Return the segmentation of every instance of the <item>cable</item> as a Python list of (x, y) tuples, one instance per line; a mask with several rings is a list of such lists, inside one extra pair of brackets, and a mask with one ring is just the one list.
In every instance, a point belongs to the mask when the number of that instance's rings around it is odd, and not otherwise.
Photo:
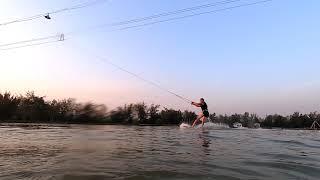
[(65, 41), (66, 39), (62, 40), (60, 40), (48, 41), (39, 43), (29, 44), (21, 46), (17, 46), (9, 48), (6, 48), (0, 49), (0, 51), (4, 51), (9, 50), (18, 49), (26, 47), (37, 46), (45, 44), (49, 44), (54, 43)]
[(157, 18), (179, 14), (191, 11), (199, 10), (200, 9), (213, 7), (215, 6), (227, 4), (242, 1), (240, 0), (229, 0), (225, 1), (221, 1), (213, 3), (210, 3), (198, 6), (191, 7), (174, 11), (167, 12), (153, 15), (145, 17), (134, 19), (129, 20), (115, 23), (107, 24), (104, 26), (116, 26), (123, 25), (140, 22), (142, 21), (151, 20)]
[[(242, 0), (228, 0), (226, 1), (221, 1), (213, 3), (203, 4), (205, 5), (196, 6), (179, 10), (163, 13), (153, 15), (141, 18), (134, 19), (126, 21), (123, 21), (115, 23), (109, 24), (105, 24), (97, 26), (91, 28), (87, 28), (91, 30), (92, 28), (96, 29), (108, 27), (122, 26), (125, 25), (135, 23), (146, 21), (161, 17), (184, 13), (186, 12), (193, 11), (205, 8), (226, 4), (233, 3)], [(13, 43), (5, 44), (0, 45), (0, 47), (7, 46), (9, 46), (17, 44), (23, 44), (29, 42), (37, 41), (41, 40), (45, 40), (49, 39), (56, 38), (56, 36), (49, 36), (41, 38), (27, 40)], [(78, 33), (80, 32), (70, 32), (65, 35), (69, 35)]]
[[(223, 8), (210, 11), (203, 12), (177, 17), (161, 20), (148, 23), (140, 24), (132, 26), (129, 26), (113, 30), (110, 30), (110, 32), (119, 31), (135, 28), (152, 25), (155, 24), (182, 19), (188, 18), (201, 15), (215, 13), (228, 10), (234, 9), (247, 6), (251, 6), (254, 5), (269, 2), (274, 0), (264, 0), (262, 1), (258, 1), (251, 3), (240, 4), (240, 5)], [(23, 41), (7, 44), (0, 45), (0, 47), (6, 46), (14, 44), (17, 44), (29, 42), (33, 42), (33, 41), (41, 39), (41, 40), (50, 39), (58, 36), (49, 36), (41, 38)], [(77, 32), (74, 32), (65, 34), (67, 36), (69, 36), (76, 33)], [(140, 19), (142, 19), (141, 17)], [(100, 28), (102, 28), (101, 26)]]
[(274, 0), (263, 0), (265, 1), (260, 1), (252, 3), (248, 3), (235, 6), (224, 8), (216, 10), (204, 12), (198, 13), (193, 14), (184, 16), (167, 19), (143, 24), (121, 28), (112, 31), (118, 31), (130, 29), (135, 28), (157, 24), (166, 22), (171, 21), (188, 18), (196, 16), (200, 16), (201, 15), (215, 13), (228, 10), (234, 9), (247, 6), (251, 6), (254, 5), (269, 2)]
[[(149, 21), (153, 19), (158, 19), (162, 17), (170, 16), (174, 15), (181, 14), (188, 12), (196, 11), (201, 9), (214, 7), (216, 6), (234, 3), (236, 2), (243, 1), (241, 0), (229, 0), (225, 1), (221, 1), (213, 3), (204, 4), (204, 5), (195, 6), (183, 9), (156, 14), (150, 16), (139, 18), (123, 21), (113, 23), (109, 24), (104, 24), (87, 28), (84, 30), (82, 32), (90, 31), (92, 31), (92, 29), (99, 29), (108, 27), (125, 26), (123, 25), (133, 24), (145, 21)], [(76, 34), (81, 32), (81, 31), (77, 31), (75, 32), (69, 32), (65, 34), (67, 35)]]
[(15, 20), (2, 23), (0, 23), (0, 26), (4, 26), (9, 25), (14, 23), (18, 23), (23, 22), (30, 21), (41, 18), (45, 17), (46, 15), (55, 14), (67, 11), (71, 11), (73, 10), (80, 9), (95, 5), (106, 1), (108, 0), (96, 0), (92, 2), (88, 2), (80, 4), (70, 7), (61, 9), (46, 13), (34, 15), (34, 16), (18, 19)]
[[(230, 0), (228, 1), (223, 1), (197, 6), (192, 7), (174, 11), (158, 14), (146, 17), (134, 19), (126, 21), (123, 21), (106, 25), (102, 25), (94, 27), (95, 28), (102, 28), (106, 26), (120, 26), (128, 24), (140, 22), (153, 19), (156, 18), (160, 18), (160, 17), (172, 15), (180, 13), (185, 13), (183, 12), (198, 10), (198, 9), (211, 7), (224, 4), (236, 2), (242, 0)], [(29, 42), (48, 39), (55, 38), (55, 36), (49, 36), (45, 37), (36, 39), (27, 40), (14, 43), (0, 45), (0, 47), (5, 46), (16, 44)], [(74, 34), (78, 32), (70, 32), (65, 35), (67, 35)]]
[[(125, 69), (122, 67), (103, 57), (95, 55), (93, 55), (94, 57), (102, 62), (109, 64), (122, 71), (125, 72), (130, 75), (136, 78), (156, 87), (161, 90), (171, 94), (184, 101), (190, 104), (192, 101), (187, 98), (180, 95), (174, 92), (169, 90), (154, 82), (144, 78), (141, 76), (140, 76), (137, 74)], [(82, 48), (77, 48), (82, 52), (87, 52), (87, 51)], [(86, 53), (88, 54), (90, 53)]]
[(51, 14), (55, 14), (60, 13), (65, 11), (69, 11), (73, 10), (80, 9), (95, 5), (101, 3), (103, 3), (110, 0), (96, 0), (92, 2), (88, 2), (84, 3), (71, 7), (58, 10), (48, 13)]
[(57, 38), (61, 35), (55, 35), (53, 36), (49, 36), (40, 38), (36, 38), (28, 40), (21, 41), (12, 43), (5, 44), (1, 44), (0, 47), (9, 46), (15, 45), (18, 44), (24, 44), (26, 43), (40, 41), (50, 39)]

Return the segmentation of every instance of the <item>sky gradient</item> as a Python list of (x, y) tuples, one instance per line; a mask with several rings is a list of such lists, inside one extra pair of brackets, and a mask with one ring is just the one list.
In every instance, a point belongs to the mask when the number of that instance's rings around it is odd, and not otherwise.
[[(106, 104), (111, 109), (124, 104), (144, 101), (149, 104), (154, 103), (167, 107), (194, 110), (194, 108), (177, 98), (119, 70), (114, 67), (95, 58), (95, 56), (104, 57), (122, 67), (160, 84), (165, 88), (196, 101), (202, 96), (206, 99), (210, 111), (224, 114), (254, 112), (263, 115), (271, 113), (288, 114), (297, 111), (303, 112), (320, 111), (320, 44), (320, 1), (316, 0), (301, 1), (297, 0), (274, 0), (267, 3), (174, 21), (121, 31), (110, 31), (106, 29), (93, 29), (68, 37), (65, 42), (0, 52), (0, 92), (9, 91), (19, 94), (33, 89), (38, 95), (46, 95), (48, 99), (73, 97), (80, 101), (89, 101)], [(42, 19), (0, 27), (0, 44), (24, 40), (39, 37), (77, 31), (98, 25), (122, 21), (214, 2), (219, 0), (134, 0), (114, 0), (84, 9), (53, 15), (51, 20)], [(0, 5), (0, 22), (33, 15), (67, 7), (86, 1), (70, 0), (41, 1), (35, 0), (21, 1), (17, 0), (1, 0)], [(243, 0), (243, 3), (256, 1), (250, 0)]]

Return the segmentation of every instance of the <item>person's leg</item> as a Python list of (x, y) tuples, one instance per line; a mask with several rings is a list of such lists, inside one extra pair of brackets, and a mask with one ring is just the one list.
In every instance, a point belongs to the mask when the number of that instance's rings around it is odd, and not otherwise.
[(202, 126), (203, 128), (205, 121), (206, 123), (207, 117), (203, 117), (202, 120)]
[(193, 123), (192, 127), (194, 127), (199, 120), (203, 117), (203, 114), (199, 115), (199, 116)]
[(198, 118), (196, 119), (195, 119), (192, 125), (193, 128), (199, 120), (199, 118)]

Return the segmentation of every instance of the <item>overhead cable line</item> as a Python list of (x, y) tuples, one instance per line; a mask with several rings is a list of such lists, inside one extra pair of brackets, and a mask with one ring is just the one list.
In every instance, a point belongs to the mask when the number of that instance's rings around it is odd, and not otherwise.
[(203, 15), (208, 14), (217, 13), (223, 11), (225, 11), (242, 7), (255, 5), (258, 4), (269, 2), (274, 0), (264, 0), (262, 1), (258, 1), (258, 2), (242, 4), (235, 6), (233, 6), (225, 8), (218, 9), (210, 11), (203, 12), (197, 13), (192, 14), (183, 16), (166, 19), (152, 22), (142, 24), (131, 26), (129, 26), (113, 30), (114, 31), (118, 31), (130, 29), (135, 28), (152, 25), (176, 20), (189, 18), (191, 17)]
[(57, 39), (60, 35), (61, 37), (60, 33), (59, 35), (49, 36), (40, 38), (36, 38), (28, 40), (27, 40), (16, 42), (5, 44), (1, 44), (0, 47), (10, 46), (18, 44), (23, 44), (33, 42), (41, 41), (49, 39)]
[(103, 26), (116, 26), (129, 24), (134, 23), (136, 23), (149, 20), (156, 19), (161, 17), (170, 16), (174, 15), (198, 10), (206, 8), (210, 8), (216, 6), (228, 4), (238, 2), (242, 0), (224, 0), (226, 1), (222, 1), (196, 6), (187, 8), (173, 11), (156, 14), (150, 16), (139, 18), (114, 23), (102, 25)]
[(84, 8), (105, 2), (108, 0), (93, 0), (95, 1), (90, 1), (73, 6), (57, 10), (40, 14), (39, 14), (32, 16), (18, 19), (1, 23), (0, 22), (0, 27), (3, 26), (9, 25), (11, 24), (18, 23), (35, 20), (41, 18), (45, 18), (50, 19), (50, 17), (49, 15), (61, 13), (63, 12), (75, 10)]
[[(102, 24), (97, 26), (93, 26), (85, 29), (83, 30), (75, 31), (66, 33), (66, 35), (71, 35), (85, 32), (90, 31), (92, 31), (92, 29), (101, 29), (117, 27), (133, 24), (142, 23), (140, 22), (150, 21), (155, 19), (159, 19), (164, 17), (182, 14), (184, 14), (188, 12), (193, 12), (198, 11), (202, 9), (212, 8), (218, 6), (220, 6), (242, 1), (243, 0), (223, 0), (225, 1), (220, 1), (212, 3), (205, 4), (182, 9), (178, 10), (172, 11), (156, 14), (149, 16), (139, 18), (123, 21), (112, 23), (106, 24)], [(114, 30), (117, 31), (118, 29)], [(121, 29), (123, 28), (118, 28)]]
[[(101, 25), (88, 28), (85, 31), (87, 31), (93, 29), (97, 29), (109, 27), (124, 26), (124, 25), (133, 24), (154, 19), (159, 18), (166, 16), (170, 16), (178, 14), (185, 13), (191, 11), (199, 10), (205, 8), (232, 3), (242, 0), (228, 0), (226, 1), (221, 1), (213, 3), (210, 3), (202, 5), (187, 8), (174, 11), (167, 12), (153, 15), (145, 17), (133, 19), (125, 21), (116, 22), (116, 23), (107, 24), (103, 24)], [(35, 41), (46, 40), (50, 39), (54, 39), (58, 36), (46, 36), (48, 37), (37, 38), (23, 41), (0, 45), (0, 47), (7, 46), (9, 46), (17, 44), (23, 44)], [(76, 32), (68, 32), (66, 35), (76, 34), (84, 31), (75, 31)]]
[[(150, 26), (150, 25), (162, 23), (171, 21), (189, 18), (196, 16), (198, 16), (208, 14), (218, 13), (218, 12), (230, 10), (243, 7), (250, 6), (254, 5), (269, 2), (274, 0), (264, 0), (262, 1), (258, 1), (250, 3), (246, 3), (229, 7), (202, 12), (195, 13), (183, 16), (175, 17), (162, 20), (154, 21), (135, 25), (122, 27), (117, 29), (111, 30), (108, 32), (120, 31), (135, 28), (146, 26)], [(35, 40), (33, 39), (30, 40), (22, 41), (9, 44), (18, 44), (28, 42), (32, 42)], [(41, 39), (43, 40), (55, 38), (58, 36), (46, 36), (48, 37), (39, 38), (37, 39)], [(80, 32), (69, 32), (71, 33), (67, 33), (64, 35), (68, 37), (70, 36)], [(5, 45), (0, 45), (0, 47), (3, 46), (7, 46), (8, 44), (4, 44)], [(100, 26), (99, 28), (105, 28)], [(143, 18), (138, 18), (141, 19)]]
[(29, 44), (25, 45), (17, 46), (9, 48), (0, 48), (0, 51), (10, 50), (23, 48), (27, 47), (36, 46), (47, 44), (57, 43), (58, 42), (65, 41), (66, 39), (62, 40), (55, 40), (42, 42)]

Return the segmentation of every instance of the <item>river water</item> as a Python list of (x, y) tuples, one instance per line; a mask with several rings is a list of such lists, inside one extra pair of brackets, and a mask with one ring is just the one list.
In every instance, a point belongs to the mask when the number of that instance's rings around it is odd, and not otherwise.
[(105, 126), (73, 125), (69, 126), (35, 125), (30, 127), (0, 126), (0, 180), (23, 179), (59, 179), (93, 180), (108, 179), (128, 179), (133, 180), (150, 179), (237, 179), (320, 179), (320, 131), (288, 130), (265, 130), (203, 129), (180, 129), (176, 127)]

